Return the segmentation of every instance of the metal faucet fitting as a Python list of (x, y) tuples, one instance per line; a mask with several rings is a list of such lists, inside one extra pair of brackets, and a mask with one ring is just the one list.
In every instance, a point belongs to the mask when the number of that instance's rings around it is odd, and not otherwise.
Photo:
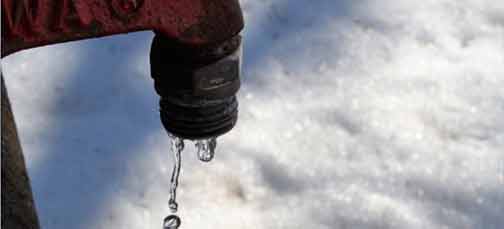
[(241, 36), (237, 35), (225, 41), (205, 46), (191, 46), (183, 45), (173, 40), (166, 38), (161, 35), (156, 35), (153, 40), (150, 53), (151, 73), (155, 83), (156, 92), (160, 95), (160, 114), (161, 120), (166, 130), (175, 136), (193, 140), (214, 137), (224, 134), (232, 129), (237, 121), (238, 107), (236, 96), (240, 86), (241, 50)]

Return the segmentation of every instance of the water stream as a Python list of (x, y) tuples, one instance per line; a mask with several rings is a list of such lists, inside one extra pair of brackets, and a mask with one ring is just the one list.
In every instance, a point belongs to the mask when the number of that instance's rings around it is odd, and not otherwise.
[(178, 205), (176, 201), (176, 192), (178, 185), (178, 181), (181, 168), (181, 152), (183, 151), (184, 147), (184, 143), (183, 139), (173, 136), (171, 138), (171, 147), (172, 151), (174, 154), (174, 165), (170, 182), (171, 183), (170, 188), (170, 195), (169, 202), (168, 202), (170, 210), (172, 213), (176, 213), (178, 209)]
[[(181, 167), (181, 154), (184, 149), (184, 139), (171, 135), (170, 136), (171, 146), (171, 150), (174, 155), (174, 165), (170, 182), (170, 196), (168, 204), (170, 210), (172, 214), (166, 217), (163, 222), (163, 229), (176, 229), (180, 227), (181, 223), (181, 219), (175, 214), (178, 209), (178, 204), (176, 200), (176, 193), (179, 182), (179, 178)], [(217, 145), (217, 141), (215, 137), (207, 139), (197, 140), (195, 142), (195, 146), (197, 150), (197, 155), (200, 161), (205, 162), (210, 162), (214, 158), (215, 150)]]

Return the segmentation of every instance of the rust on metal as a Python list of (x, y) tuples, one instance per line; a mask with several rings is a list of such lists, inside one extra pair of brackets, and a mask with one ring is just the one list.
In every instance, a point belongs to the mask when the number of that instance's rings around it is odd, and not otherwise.
[(62, 42), (117, 34), (143, 30), (153, 30), (183, 44), (199, 46), (222, 41), (232, 37), (239, 33), (243, 27), (243, 18), (238, 0), (111, 0), (107, 1), (99, 0), (2, 0), (2, 57), (23, 49)]

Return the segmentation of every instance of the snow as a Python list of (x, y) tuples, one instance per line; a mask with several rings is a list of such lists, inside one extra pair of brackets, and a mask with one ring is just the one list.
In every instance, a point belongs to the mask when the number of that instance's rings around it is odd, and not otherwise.
[[(234, 130), (219, 139), (215, 160), (208, 164), (197, 162), (194, 146), (187, 147), (184, 156), (178, 199), (182, 228), (357, 228), (367, 229), (390, 228), (457, 228), (500, 229), (504, 224), (504, 88), (504, 2), (485, 0), (426, 0), (422, 1), (322, 0), (313, 1), (291, 0), (242, 0), (246, 20), (243, 85), (239, 94), (240, 118)], [(26, 51), (2, 59), (2, 68), (13, 106), (43, 228), (161, 228), (162, 219), (169, 213), (167, 202), (172, 161), (168, 139), (158, 119), (157, 100), (149, 73), (148, 55), (152, 32), (131, 34), (63, 44)]]

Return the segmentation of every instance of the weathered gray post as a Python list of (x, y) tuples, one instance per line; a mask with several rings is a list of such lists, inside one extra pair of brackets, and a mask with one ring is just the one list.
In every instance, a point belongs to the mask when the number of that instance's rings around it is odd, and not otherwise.
[(1, 228), (10, 229), (39, 229), (39, 224), (34, 205), (32, 193), (23, 155), (18, 137), (15, 123), (4, 82), (3, 75), (1, 78)]

